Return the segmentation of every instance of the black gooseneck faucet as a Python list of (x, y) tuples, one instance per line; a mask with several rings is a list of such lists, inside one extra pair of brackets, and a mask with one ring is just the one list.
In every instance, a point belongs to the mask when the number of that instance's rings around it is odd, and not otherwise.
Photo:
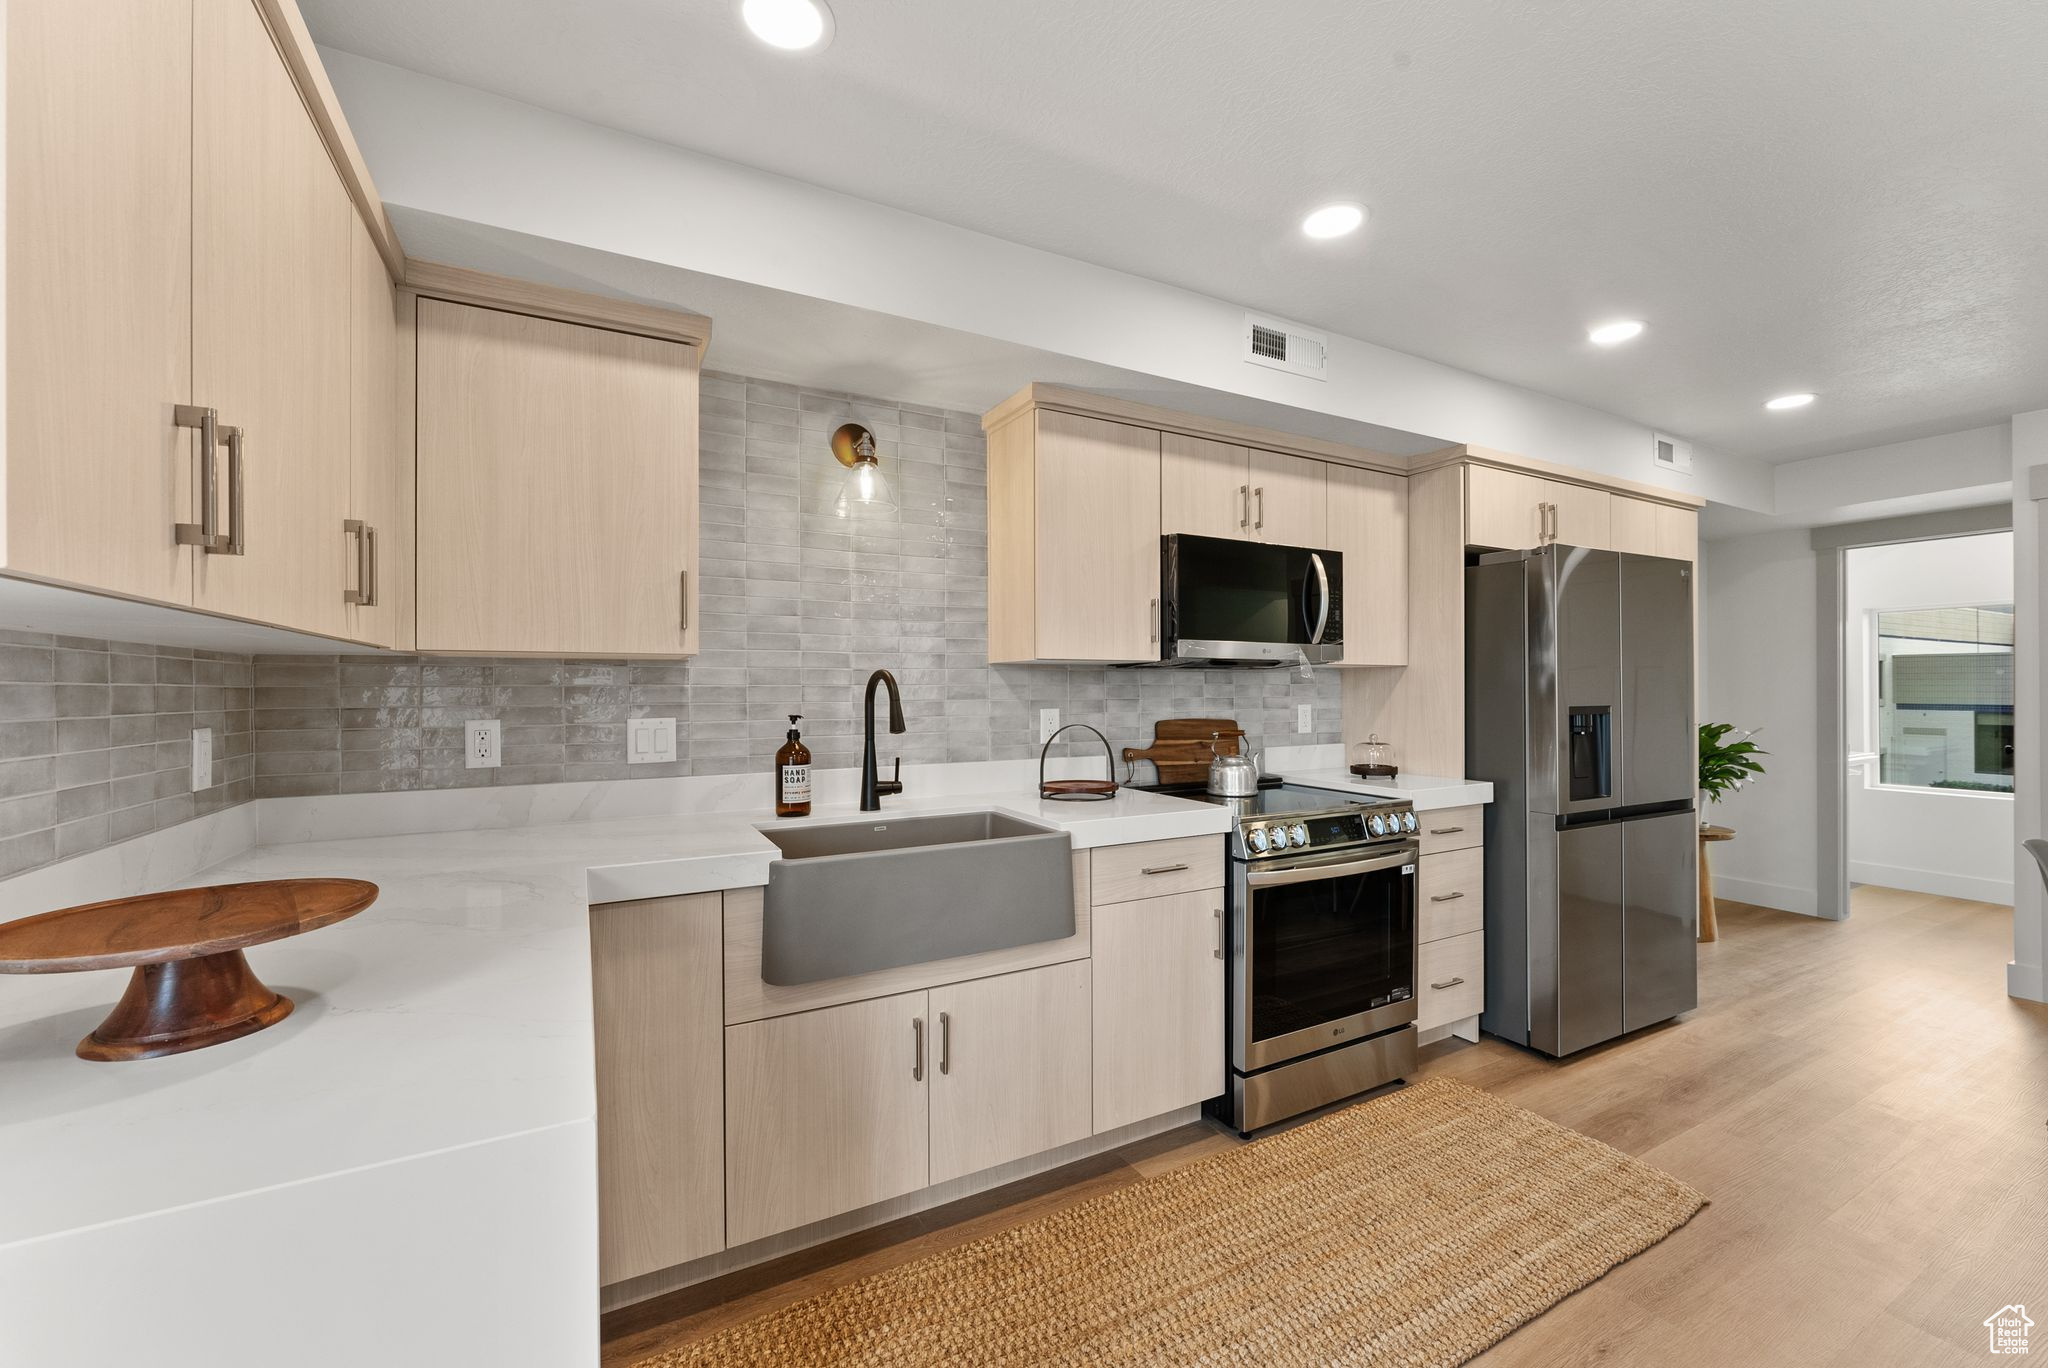
[(900, 775), (901, 757), (896, 758), (892, 780), (878, 781), (875, 742), (875, 701), (877, 684), (886, 685), (889, 705), (889, 732), (902, 735), (906, 730), (897, 682), (887, 669), (876, 669), (867, 681), (864, 700), (864, 746), (859, 811), (879, 811), (881, 796), (899, 794), (904, 790)]

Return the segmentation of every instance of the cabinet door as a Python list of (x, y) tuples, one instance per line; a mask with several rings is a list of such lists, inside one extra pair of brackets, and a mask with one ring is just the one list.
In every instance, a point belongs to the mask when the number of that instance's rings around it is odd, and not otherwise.
[(929, 1180), (927, 993), (920, 991), (729, 1027), (725, 1037), (727, 1242), (733, 1247), (925, 1187)]
[(1323, 548), (1330, 547), (1326, 505), (1326, 463), (1314, 460), (1255, 449), (1249, 452), (1249, 477), (1252, 487), (1252, 539), (1272, 544)]
[(1158, 619), (1160, 577), (1161, 434), (1155, 430), (1051, 411), (1037, 414), (1036, 487), (1036, 659), (1045, 660), (1125, 662), (1159, 658)]
[(1328, 475), (1329, 546), (1342, 555), (1344, 578), (1344, 653), (1339, 665), (1403, 666), (1408, 660), (1408, 478), (1347, 466), (1330, 465)]
[[(349, 222), (355, 212), (261, 18), (251, 0), (197, 0), (194, 21), (197, 78), (193, 90), (193, 401), (218, 409), (220, 422), (240, 429), (244, 464), (244, 555), (197, 555), (195, 603), (211, 611), (334, 636), (345, 634), (348, 554), (343, 526), (349, 499)], [(222, 451), (220, 499), (223, 530), (229, 523), (229, 455)]]
[(590, 912), (595, 1023), (601, 1280), (608, 1284), (718, 1252), (725, 1247), (723, 1175), (723, 1030), (721, 1018), (721, 895), (713, 893), (600, 906)]
[(418, 644), (419, 650), (587, 656), (688, 654), (696, 645), (696, 614), (685, 615), (685, 596), (695, 592), (698, 352), (688, 345), (424, 297), (418, 305)]
[(1698, 557), (1698, 515), (1696, 511), (1670, 505), (1654, 504), (1656, 525), (1656, 555), (1695, 562)]
[(1222, 888), (1096, 907), (1093, 926), (1093, 1125), (1097, 1134), (1206, 1100), (1223, 1092), (1225, 1078), (1223, 920)]
[(1560, 481), (1542, 481), (1542, 499), (1553, 506), (1551, 540), (1567, 545), (1599, 549), (1611, 549), (1611, 495), (1606, 491)]
[(1491, 466), (1473, 465), (1466, 470), (1466, 544), (1514, 551), (1540, 546), (1547, 538), (1540, 506), (1547, 501), (1544, 480)]
[(6, 565), (13, 571), (166, 602), (190, 604), (192, 553), (173, 541), (172, 525), (189, 519), (195, 433), (172, 426), (173, 407), (192, 398), (191, 332), (192, 10), (190, 0), (13, 0), (6, 7)]
[(1656, 556), (1664, 554), (1660, 549), (1658, 512), (1662, 506), (1647, 500), (1617, 495), (1610, 500), (1610, 549), (1625, 553)]
[(413, 296), (392, 286), (369, 232), (358, 216), (351, 215), (351, 395), (350, 517), (362, 525), (350, 545), (356, 561), (346, 584), (367, 602), (351, 602), (348, 636), (380, 646), (408, 651), (413, 646), (413, 518)]
[(1162, 434), (1161, 473), (1161, 530), (1163, 534), (1190, 533), (1214, 538), (1249, 538), (1252, 504), (1246, 447), (1170, 432)]
[(1087, 1138), (1091, 1133), (1090, 1038), (1090, 964), (1084, 960), (932, 989), (929, 1003), (937, 1039), (931, 1059), (930, 1181), (935, 1184)]

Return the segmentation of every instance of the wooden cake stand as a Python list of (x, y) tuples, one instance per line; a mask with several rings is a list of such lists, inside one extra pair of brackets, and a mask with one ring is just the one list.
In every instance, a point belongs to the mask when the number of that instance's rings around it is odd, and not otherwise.
[(287, 1017), (295, 1004), (258, 981), (242, 953), (245, 948), (310, 931), (350, 917), (375, 901), (377, 885), (354, 879), (289, 879), (174, 890), (78, 906), (0, 924), (0, 973), (55, 973), (133, 967), (128, 987), (110, 1015), (76, 1047), (79, 1057), (97, 1062), (142, 1059), (200, 1049), (256, 1032)]

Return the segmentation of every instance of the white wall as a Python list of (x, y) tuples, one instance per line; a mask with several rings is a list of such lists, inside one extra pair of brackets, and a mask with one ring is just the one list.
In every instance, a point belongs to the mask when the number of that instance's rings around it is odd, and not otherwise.
[(1769, 468), (1755, 461), (1696, 450), (1694, 476), (1670, 475), (1651, 464), (1651, 429), (1626, 419), (1341, 335), (1330, 337), (1329, 380), (1319, 381), (1243, 363), (1235, 349), (1247, 301), (1227, 302), (566, 117), (343, 52), (321, 54), (383, 198), (392, 204), (937, 325), (1219, 391), (1521, 454), (1680, 489), (1746, 508), (1765, 509), (1772, 494)]
[(1755, 740), (1768, 752), (1765, 777), (1708, 809), (1708, 819), (1735, 828), (1737, 839), (1714, 845), (1710, 856), (1718, 896), (1810, 915), (1816, 911), (1816, 709), (1817, 687), (1816, 558), (1806, 529), (1710, 541), (1703, 546), (1701, 596), (1702, 722), (1732, 722), (1742, 729), (1761, 728)]
[[(2010, 904), (2013, 896), (2013, 798), (1993, 794), (1879, 787), (1874, 772), (1849, 780), (1847, 803), (1850, 876), (1856, 882)], [(1883, 610), (2012, 602), (2013, 538), (2009, 532), (1976, 536), (1852, 549), (1847, 554), (1847, 610), (1850, 663), (1845, 699), (1846, 740), (1852, 753), (1876, 748), (1872, 613)]]
[[(2048, 684), (2043, 675), (2042, 633), (2048, 630), (2048, 556), (2043, 555), (2048, 523), (2030, 487), (2032, 469), (2048, 465), (2048, 409), (2014, 416), (2011, 432), (2014, 500), (2016, 643), (2015, 650), (2016, 836), (2022, 839), (2044, 834), (2043, 814), (2044, 782), (2048, 782)], [(2048, 1002), (2048, 977), (2044, 977), (2044, 940), (2048, 940), (2048, 897), (2029, 857), (2015, 849), (2014, 959), (2008, 968), (2008, 991), (2015, 996)]]

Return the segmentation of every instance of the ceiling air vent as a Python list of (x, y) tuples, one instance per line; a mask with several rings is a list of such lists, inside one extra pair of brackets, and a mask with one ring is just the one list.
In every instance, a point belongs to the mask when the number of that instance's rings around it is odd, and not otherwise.
[(1653, 461), (1658, 468), (1678, 473), (1690, 474), (1693, 469), (1693, 452), (1690, 444), (1662, 434), (1653, 434)]
[(1327, 336), (1274, 318), (1247, 313), (1242, 338), (1243, 358), (1249, 362), (1322, 380), (1327, 378)]

